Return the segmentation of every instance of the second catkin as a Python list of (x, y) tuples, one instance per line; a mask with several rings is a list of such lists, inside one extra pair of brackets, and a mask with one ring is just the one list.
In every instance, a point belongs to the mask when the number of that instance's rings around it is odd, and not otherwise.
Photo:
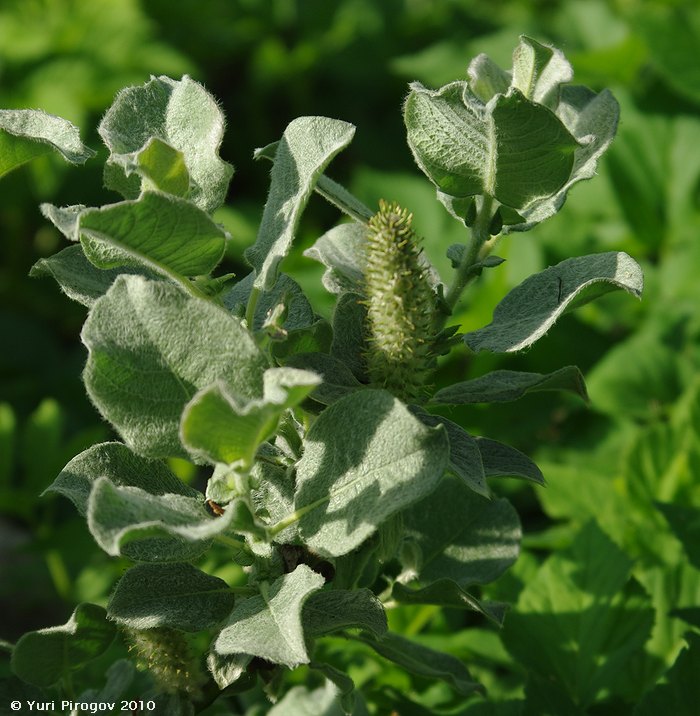
[(421, 254), (412, 225), (412, 214), (395, 203), (388, 203), (382, 200), (379, 205), (379, 211), (369, 220), (366, 248), (365, 287), (367, 314), (367, 367), (372, 386), (384, 388), (403, 400), (411, 402), (420, 401), (435, 364), (432, 348), (436, 323), (436, 297), (428, 279), (428, 270), (421, 260)]

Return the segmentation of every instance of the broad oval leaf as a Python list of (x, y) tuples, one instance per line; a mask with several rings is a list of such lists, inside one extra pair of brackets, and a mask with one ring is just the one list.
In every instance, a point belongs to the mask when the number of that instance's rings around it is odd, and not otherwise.
[(349, 144), (355, 132), (355, 127), (349, 123), (323, 117), (300, 117), (289, 123), (276, 149), (268, 198), (255, 244), (247, 249), (245, 256), (256, 271), (255, 288), (268, 290), (275, 284), (279, 264), (290, 250), (298, 222), (317, 181), (332, 158)]
[(323, 577), (302, 563), (293, 572), (284, 575), (270, 584), (261, 583), (261, 594), (239, 602), (229, 617), (228, 623), (221, 631), (214, 644), (214, 650), (220, 654), (250, 654), (292, 668), (309, 661), (302, 621), (302, 608), (308, 597), (324, 585)]
[(226, 510), (224, 517), (211, 517), (205, 508), (203, 499), (173, 494), (153, 495), (137, 487), (115, 485), (105, 476), (96, 479), (90, 495), (87, 511), (88, 528), (101, 548), (113, 556), (124, 555), (137, 561), (150, 562), (176, 562), (190, 560), (202, 554), (210, 546), (212, 538), (228, 529), (235, 516), (235, 510)]
[(196, 276), (210, 273), (222, 259), (225, 247), (226, 234), (205, 212), (186, 200), (158, 192), (144, 192), (136, 201), (125, 201), (98, 209), (85, 209), (80, 213), (76, 229), (88, 259), (99, 268), (108, 269), (135, 263), (163, 275)]
[(107, 619), (106, 610), (95, 604), (84, 603), (77, 606), (69, 620), (62, 626), (46, 628), (26, 633), (19, 640), (12, 651), (11, 664), (12, 671), (23, 680), (31, 684), (42, 687), (51, 686), (63, 678), (69, 678), (71, 671), (78, 669), (104, 652), (112, 642), (117, 627)]
[(599, 254), (571, 258), (530, 277), (508, 293), (495, 309), (493, 319), (489, 325), (465, 335), (463, 340), (473, 351), (512, 352), (522, 350), (540, 339), (562, 314), (588, 302), (603, 294), (621, 288), (636, 297), (640, 297), (643, 287), (643, 276), (640, 266), (625, 252), (608, 252)]
[(421, 556), (418, 572), (418, 580), (425, 585), (440, 579), (450, 579), (462, 587), (491, 582), (500, 576), (518, 557), (522, 533), (518, 516), (511, 504), (503, 498), (490, 501), (468, 489), (460, 480), (447, 477), (431, 495), (404, 512), (404, 521), (407, 536), (416, 542)]
[(107, 609), (109, 617), (113, 620), (134, 629), (149, 629), (159, 627), (168, 627), (188, 632), (196, 632), (210, 628), (225, 618), (234, 606), (234, 594), (223, 580), (205, 573), (186, 563), (168, 564), (143, 564), (134, 566), (122, 576), (110, 598)]
[(295, 498), (295, 512), (290, 521), (299, 519), (299, 534), (307, 545), (322, 556), (340, 556), (357, 547), (393, 514), (424, 497), (436, 488), (447, 466), (449, 446), (445, 429), (426, 427), (397, 399), (384, 390), (361, 390), (337, 401), (322, 413), (307, 434), (304, 453), (297, 466), (297, 490)]
[(147, 457), (186, 456), (179, 439), (180, 416), (185, 406), (198, 390), (221, 380), (244, 398), (251, 399), (262, 395), (262, 381), (266, 362), (251, 336), (238, 319), (228, 314), (224, 309), (206, 301), (189, 297), (169, 283), (149, 281), (137, 276), (121, 276), (104, 296), (95, 303), (83, 328), (82, 339), (90, 351), (83, 377), (88, 393), (105, 418), (111, 422), (134, 451)]

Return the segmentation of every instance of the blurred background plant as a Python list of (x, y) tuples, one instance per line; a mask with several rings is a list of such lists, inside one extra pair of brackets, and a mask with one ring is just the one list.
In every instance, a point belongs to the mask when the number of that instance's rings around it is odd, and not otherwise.
[[(700, 385), (697, 380), (700, 353), (700, 79), (700, 7), (691, 0), (371, 0), (184, 0), (4, 0), (0, 5), (0, 107), (41, 108), (75, 122), (92, 148), (99, 149), (95, 125), (119, 88), (145, 82), (151, 74), (192, 75), (219, 98), (230, 124), (221, 155), (237, 167), (228, 204), (216, 217), (230, 230), (229, 270), (243, 272), (242, 251), (253, 241), (267, 188), (267, 167), (253, 162), (252, 150), (278, 138), (291, 118), (307, 113), (349, 120), (359, 128), (354, 143), (333, 166), (333, 173), (371, 207), (382, 197), (410, 208), (426, 251), (445, 277), (449, 273), (446, 247), (463, 239), (461, 228), (435, 200), (433, 188), (411, 162), (400, 112), (408, 81), (416, 79), (433, 88), (464, 75), (469, 59), (484, 51), (505, 68), (521, 33), (561, 47), (574, 67), (576, 84), (611, 89), (623, 107), (618, 135), (593, 181), (577, 186), (562, 212), (527, 235), (506, 235), (496, 252), (508, 262), (473, 286), (455, 319), (467, 331), (487, 324), (497, 300), (528, 275), (569, 256), (614, 249), (627, 251), (644, 265), (647, 288), (640, 305), (615, 294), (571, 314), (524, 356), (468, 355), (465, 348), (442, 366), (445, 375), (464, 380), (496, 367), (546, 372), (572, 362), (584, 370), (592, 400), (590, 408), (560, 396), (529, 395), (516, 404), (451, 410), (448, 415), (475, 434), (491, 434), (535, 457), (550, 484), (546, 491), (508, 482), (492, 485), (515, 501), (525, 527), (524, 553), (513, 571), (486, 594), (517, 603), (501, 635), (470, 614), (417, 606), (396, 613), (392, 627), (464, 658), (501, 706), (492, 712), (470, 704), (464, 713), (510, 713), (507, 699), (528, 695), (526, 713), (543, 713), (544, 684), (557, 683), (555, 713), (628, 713), (619, 706), (637, 700), (675, 661), (690, 623), (698, 627), (700, 514)], [(0, 208), (0, 403), (0, 638), (13, 640), (26, 630), (64, 622), (78, 600), (105, 601), (121, 567), (102, 556), (69, 506), (39, 495), (70, 457), (109, 433), (87, 401), (79, 376), (85, 353), (78, 339), (84, 308), (59, 295), (54, 282), (28, 279), (29, 268), (40, 258), (54, 253), (64, 239), (39, 215), (38, 204), (103, 203), (111, 198), (102, 188), (98, 162), (72, 168), (49, 156), (22, 167), (4, 180)], [(357, 684), (373, 691), (377, 712), (410, 699), (416, 714), (454, 705), (446, 688), (414, 680), (365, 655), (353, 675)], [(285, 266), (317, 305), (326, 306), (319, 267), (296, 251)], [(605, 550), (619, 583), (599, 584), (589, 575), (571, 575), (571, 564), (593, 550)], [(300, 249), (311, 244), (337, 217), (323, 202), (314, 200), (302, 223)], [(612, 638), (601, 610), (618, 614), (619, 632), (638, 633), (637, 639)], [(578, 616), (569, 601), (573, 589), (581, 593)], [(634, 714), (652, 707), (653, 691)]]

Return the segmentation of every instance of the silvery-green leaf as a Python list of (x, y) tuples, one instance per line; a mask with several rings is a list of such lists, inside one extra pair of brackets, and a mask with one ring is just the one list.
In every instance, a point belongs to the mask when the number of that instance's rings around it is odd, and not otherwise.
[(133, 269), (124, 268), (103, 270), (97, 268), (86, 258), (81, 245), (73, 245), (65, 248), (50, 257), (40, 259), (32, 266), (29, 276), (34, 277), (52, 276), (67, 296), (87, 307), (91, 307), (98, 298), (106, 293), (109, 288), (119, 275), (126, 273), (134, 273)]
[(180, 197), (187, 197), (190, 187), (190, 178), (183, 153), (179, 151), (157, 137), (153, 137), (137, 155), (136, 159), (138, 163), (139, 172), (144, 179), (142, 183), (143, 189), (157, 190)]
[[(326, 663), (316, 662), (310, 662), (310, 668), (323, 674), (327, 680), (331, 682), (337, 687), (339, 700), (342, 709), (347, 716), (351, 716), (355, 711), (356, 696), (355, 691), (355, 685), (352, 679), (344, 672)], [(358, 716), (364, 716), (359, 713)]]
[(354, 222), (340, 224), (334, 227), (324, 234), (309, 248), (304, 252), (304, 256), (311, 258), (323, 264), (326, 268), (322, 278), (323, 285), (331, 293), (339, 294), (348, 291), (359, 293), (364, 292), (364, 273), (363, 268), (367, 229), (365, 225)]
[(543, 336), (562, 314), (588, 302), (609, 291), (623, 289), (636, 297), (640, 297), (643, 287), (642, 268), (625, 252), (607, 252), (599, 254), (571, 258), (530, 277), (508, 293), (495, 309), (492, 322), (487, 326), (465, 335), (464, 340), (473, 351), (512, 352), (524, 349)]
[(496, 94), (505, 94), (511, 83), (511, 74), (503, 70), (484, 53), (476, 56), (470, 63), (468, 68), (469, 88), (474, 96), (478, 98), (483, 104), (487, 104)]
[(40, 210), (43, 216), (48, 220), (68, 239), (75, 242), (79, 241), (78, 223), (80, 216), (88, 207), (81, 204), (60, 207), (47, 203), (40, 204)]
[(224, 580), (205, 573), (186, 563), (168, 564), (143, 564), (134, 566), (122, 576), (110, 598), (107, 608), (110, 619), (134, 629), (148, 629), (165, 626), (188, 632), (196, 632), (210, 628), (226, 617), (234, 606), (234, 595)]
[(380, 639), (374, 638), (368, 634), (358, 637), (353, 637), (368, 645), (383, 657), (397, 664), (411, 673), (432, 679), (440, 679), (446, 682), (458, 693), (464, 695), (470, 695), (479, 691), (483, 692), (483, 688), (479, 683), (474, 681), (463, 663), (453, 656), (416, 643), (394, 633), (389, 632)]
[(210, 273), (222, 259), (225, 247), (226, 234), (205, 212), (186, 200), (158, 192), (144, 192), (136, 201), (125, 201), (100, 208), (83, 210), (78, 219), (77, 231), (88, 259), (99, 268), (108, 269), (136, 263), (168, 277), (174, 273), (183, 276), (195, 276)]
[(124, 555), (137, 561), (150, 562), (175, 562), (191, 560), (202, 554), (210, 546), (212, 538), (228, 529), (235, 518), (235, 510), (227, 509), (223, 517), (212, 517), (207, 511), (202, 497), (196, 498), (175, 494), (153, 495), (137, 487), (115, 485), (105, 476), (95, 479), (88, 503), (87, 520), (90, 531), (101, 548), (111, 556)]
[(569, 179), (574, 160), (574, 151), (579, 145), (555, 114), (548, 109), (525, 98), (516, 88), (505, 95), (496, 95), (486, 108), (480, 107), (471, 97), (466, 82), (454, 82), (434, 92), (414, 83), (405, 105), (405, 120), (410, 145), (417, 163), (441, 192), (457, 197), (488, 194), (507, 206), (517, 210), (559, 191)]
[(193, 498), (200, 496), (199, 492), (188, 486), (178, 479), (162, 461), (147, 459), (135, 454), (121, 443), (108, 442), (94, 445), (73, 458), (63, 469), (50, 487), (45, 490), (46, 493), (55, 492), (71, 500), (81, 515), (86, 516), (90, 492), (96, 480), (100, 477), (107, 477), (114, 485), (138, 487), (153, 495), (176, 494)]
[(268, 290), (275, 284), (279, 264), (290, 250), (300, 216), (319, 177), (332, 158), (350, 143), (355, 131), (354, 126), (348, 123), (323, 117), (300, 117), (288, 125), (279, 144), (276, 149), (269, 194), (255, 244), (246, 251), (246, 258), (256, 270), (255, 288)]
[(82, 337), (90, 352), (84, 374), (84, 380), (89, 395), (102, 414), (115, 426), (129, 446), (136, 452), (149, 457), (186, 456), (178, 438), (181, 411), (198, 390), (221, 380), (243, 398), (251, 399), (262, 395), (262, 379), (266, 364), (252, 337), (241, 324), (224, 309), (209, 302), (187, 296), (174, 286), (164, 282), (152, 282), (136, 276), (121, 276), (104, 296), (96, 301), (83, 328)]
[(450, 579), (462, 587), (494, 581), (518, 558), (521, 530), (517, 513), (506, 499), (488, 500), (470, 490), (457, 478), (445, 478), (433, 493), (404, 512), (404, 522), (407, 536), (416, 542), (422, 555), (422, 563), (417, 571), (420, 582), (427, 584), (443, 578)]
[[(320, 174), (313, 188), (316, 192), (351, 218), (362, 224), (366, 224), (374, 213), (344, 187), (324, 174)], [(255, 160), (263, 158), (274, 162), (280, 142), (276, 141), (255, 150), (254, 155)]]
[(430, 493), (440, 481), (447, 465), (449, 450), (445, 429), (426, 427), (397, 399), (385, 391), (367, 389), (350, 394), (324, 410), (306, 435), (304, 453), (297, 466), (297, 487), (294, 517), (299, 518), (299, 534), (308, 546), (322, 556), (340, 556), (357, 547), (391, 516)]
[(152, 154), (154, 139), (176, 151), (172, 156), (175, 172), (174, 177), (176, 192), (179, 196), (184, 183), (184, 172), (177, 166), (182, 156), (189, 179), (188, 198), (205, 211), (211, 213), (224, 202), (233, 168), (219, 157), (218, 152), (224, 132), (224, 117), (214, 98), (199, 84), (187, 76), (178, 81), (163, 76), (151, 78), (146, 84), (127, 88), (118, 93), (113, 104), (105, 115), (99, 127), (99, 132), (111, 154), (105, 169), (105, 182), (108, 187), (123, 191), (132, 175), (144, 177), (147, 183), (156, 176), (161, 189), (165, 189), (164, 180), (163, 155), (168, 151), (162, 147), (155, 150), (160, 154), (158, 167)]
[(239, 602), (231, 613), (227, 625), (222, 629), (214, 643), (214, 650), (220, 654), (249, 654), (292, 668), (309, 662), (302, 623), (302, 610), (304, 603), (311, 593), (321, 588), (324, 583), (323, 577), (302, 563), (293, 572), (284, 575), (270, 584), (261, 584), (261, 594)]
[(544, 486), (545, 482), (544, 476), (538, 466), (527, 456), (515, 448), (491, 439), (482, 437), (475, 437), (476, 442), (481, 454), (485, 477), (506, 476), (519, 477)]
[(68, 121), (40, 110), (14, 110), (2, 109), (0, 113), (0, 177), (17, 167), (41, 155), (57, 151), (68, 161), (75, 164), (82, 164), (95, 153), (81, 142), (78, 129)]
[(436, 404), (460, 404), (506, 402), (517, 400), (528, 392), (551, 390), (564, 390), (572, 392), (587, 400), (588, 398), (583, 377), (577, 366), (567, 366), (548, 374), (506, 370), (496, 370), (474, 379), (454, 384), (440, 390), (432, 397), (430, 402)]
[[(284, 330), (291, 331), (311, 326), (316, 318), (313, 309), (298, 283), (285, 274), (280, 274), (274, 286), (269, 290), (261, 293), (256, 304), (252, 329), (256, 331), (261, 329), (268, 315), (278, 304), (283, 303), (286, 308), (286, 316), (283, 323)], [(252, 272), (226, 290), (219, 296), (222, 302), (232, 313), (244, 317), (246, 308), (256, 275)]]
[(523, 95), (529, 99), (555, 109), (558, 103), (560, 86), (573, 80), (573, 70), (561, 51), (555, 48), (540, 43), (533, 39), (523, 35), (513, 54), (512, 87), (517, 88)]
[(259, 446), (273, 435), (284, 412), (306, 398), (321, 382), (321, 378), (314, 373), (289, 367), (279, 368), (270, 368), (263, 374), (263, 397), (251, 400), (243, 399), (223, 383), (218, 383), (199, 391), (185, 407), (181, 422), (181, 439), (184, 446), (196, 457), (214, 463), (232, 464), (241, 461), (243, 465), (250, 466)]
[(439, 579), (423, 587), (413, 588), (397, 581), (392, 587), (392, 596), (396, 601), (407, 604), (433, 604), (449, 608), (469, 609), (480, 613), (500, 626), (502, 626), (508, 606), (503, 603), (479, 600), (451, 579)]
[(608, 89), (596, 94), (584, 87), (576, 86), (566, 86), (561, 89), (560, 101), (556, 113), (572, 135), (578, 140), (581, 146), (575, 151), (574, 162), (569, 180), (557, 193), (550, 197), (536, 201), (521, 211), (521, 216), (504, 217), (504, 233), (529, 230), (534, 225), (553, 215), (561, 208), (569, 191), (575, 183), (595, 177), (598, 160), (607, 149), (615, 136), (618, 124), (620, 110), (617, 102)]
[(305, 634), (314, 637), (350, 628), (357, 628), (367, 630), (380, 637), (387, 632), (387, 619), (382, 603), (369, 589), (349, 590), (320, 590), (309, 597), (303, 608), (303, 621)]

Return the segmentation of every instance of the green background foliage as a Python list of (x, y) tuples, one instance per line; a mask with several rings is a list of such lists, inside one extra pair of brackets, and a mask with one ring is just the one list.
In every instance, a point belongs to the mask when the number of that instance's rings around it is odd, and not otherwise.
[[(411, 675), (378, 656), (371, 640), (324, 642), (325, 671), (307, 665), (292, 677), (300, 682), (285, 698), (289, 710), (310, 700), (302, 686), (320, 689), (315, 704), (326, 698), (321, 677), (332, 663), (352, 663), (351, 677), (371, 697), (374, 712), (493, 714), (648, 714), (661, 702), (674, 714), (692, 713), (700, 646), (697, 635), (700, 588), (697, 521), (700, 510), (700, 313), (700, 75), (697, 68), (700, 14), (694, 3), (633, 0), (386, 0), (308, 0), (167, 2), (159, 0), (6, 0), (0, 8), (0, 107), (38, 107), (76, 123), (89, 147), (101, 146), (94, 127), (118, 90), (156, 76), (189, 74), (217, 96), (229, 123), (220, 154), (237, 169), (225, 205), (215, 216), (230, 232), (225, 268), (244, 276), (243, 250), (253, 243), (263, 210), (270, 166), (253, 161), (252, 150), (275, 141), (298, 115), (326, 115), (358, 126), (353, 144), (333, 162), (333, 174), (372, 208), (380, 195), (410, 208), (426, 253), (445, 276), (451, 269), (446, 249), (462, 239), (460, 228), (434, 198), (434, 189), (413, 164), (400, 112), (409, 80), (433, 88), (463, 75), (469, 59), (484, 51), (505, 68), (521, 33), (564, 48), (578, 84), (611, 89), (622, 108), (618, 134), (593, 181), (577, 185), (560, 213), (526, 234), (508, 234), (497, 247), (506, 264), (484, 272), (453, 319), (467, 332), (486, 327), (502, 295), (535, 271), (585, 253), (623, 250), (644, 267), (645, 291), (641, 304), (615, 293), (570, 314), (525, 354), (502, 356), (459, 349), (441, 363), (438, 388), (498, 369), (545, 374), (576, 364), (587, 380), (590, 405), (571, 395), (530, 390), (514, 404), (457, 404), (435, 410), (475, 435), (489, 435), (535, 459), (549, 487), (491, 479), (493, 491), (512, 500), (522, 523), (523, 550), (511, 571), (486, 588), (477, 575), (457, 576), (430, 602), (390, 613), (391, 631), (461, 660), (488, 690), (490, 704), (467, 699), (473, 684), (455, 662), (430, 664), (445, 682), (432, 683), (418, 667), (434, 652), (411, 653), (397, 636), (393, 656)], [(79, 378), (86, 356), (78, 336), (86, 311), (59, 294), (54, 282), (27, 278), (32, 265), (64, 245), (62, 234), (37, 211), (39, 203), (100, 205), (117, 197), (102, 187), (101, 162), (76, 168), (44, 155), (5, 178), (0, 203), (0, 389), (0, 638), (15, 642), (24, 631), (65, 623), (51, 638), (67, 633), (75, 603), (90, 601), (107, 606), (112, 587), (127, 562), (102, 555), (68, 503), (51, 494), (38, 498), (71, 459), (91, 444), (115, 437), (93, 411)], [(330, 303), (322, 286), (323, 267), (296, 251), (284, 266), (330, 318)], [(313, 197), (299, 227), (301, 249), (312, 245), (335, 221), (334, 210)], [(222, 609), (213, 576), (187, 574), (214, 614)], [(91, 688), (103, 689), (105, 665), (125, 655), (113, 647), (95, 666)], [(300, 655), (299, 608), (286, 615), (281, 637), (292, 634)], [(198, 475), (182, 461), (171, 460), (172, 472), (196, 486)], [(517, 531), (517, 520), (496, 501), (493, 518)], [(280, 585), (301, 596), (314, 587), (305, 567), (296, 575), (310, 584)], [(154, 163), (156, 176), (168, 159), (157, 154), (128, 160)], [(124, 620), (142, 619), (137, 598), (125, 607)], [(471, 612), (439, 608), (451, 600), (470, 601)], [(421, 514), (413, 514), (407, 526), (421, 543)], [(200, 225), (201, 238), (219, 251), (216, 233)], [(512, 545), (494, 545), (502, 561), (511, 563)], [(500, 631), (501, 601), (515, 604)], [(160, 565), (159, 578), (166, 584), (176, 565)], [(120, 487), (100, 492), (107, 510)], [(118, 221), (97, 211), (84, 222)], [(394, 599), (411, 604), (410, 590), (396, 590)], [(193, 610), (177, 623), (204, 617)], [(141, 677), (128, 673), (136, 695)], [(9, 673), (8, 659), (1, 659), (0, 676)], [(477, 503), (463, 507), (466, 515), (479, 511)], [(522, 476), (538, 477), (525, 462)]]

